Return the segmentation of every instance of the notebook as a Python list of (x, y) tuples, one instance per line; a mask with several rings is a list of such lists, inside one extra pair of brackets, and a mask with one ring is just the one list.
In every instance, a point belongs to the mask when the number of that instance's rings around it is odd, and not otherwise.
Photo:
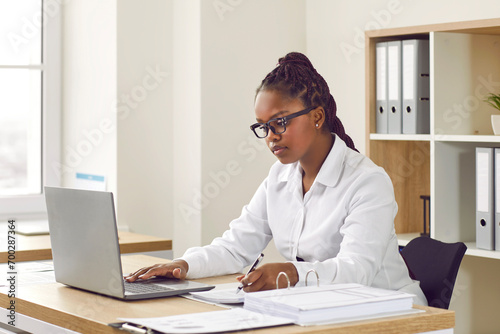
[[(112, 192), (51, 187), (45, 186), (45, 195), (48, 217), (55, 277), (57, 282), (73, 287), (125, 300), (134, 300), (178, 295), (194, 291), (211, 290), (214, 286), (192, 281), (160, 278), (129, 283), (123, 279), (113, 196)], [(133, 289), (132, 291), (126, 291), (126, 286)]]

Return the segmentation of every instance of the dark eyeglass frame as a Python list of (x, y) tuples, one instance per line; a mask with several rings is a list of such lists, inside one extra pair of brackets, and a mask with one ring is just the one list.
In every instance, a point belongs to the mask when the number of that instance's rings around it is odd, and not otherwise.
[[(281, 117), (272, 119), (265, 123), (256, 123), (250, 126), (250, 128), (258, 138), (266, 138), (269, 133), (269, 128), (274, 134), (278, 135), (284, 133), (286, 130), (286, 126), (289, 121), (294, 118), (304, 115), (317, 108), (315, 105), (314, 107), (310, 107), (294, 113)], [(277, 121), (281, 121), (283, 125), (283, 131), (277, 132), (275, 128), (270, 124)], [(255, 129), (264, 126), (266, 132), (264, 137), (259, 136)]]

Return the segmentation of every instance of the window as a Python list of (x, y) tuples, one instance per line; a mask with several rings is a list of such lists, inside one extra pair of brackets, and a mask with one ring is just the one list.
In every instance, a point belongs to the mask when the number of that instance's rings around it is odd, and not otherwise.
[(0, 215), (14, 218), (20, 214), (33, 214), (44, 212), (43, 184), (60, 185), (60, 177), (57, 170), (51, 166), (56, 166), (60, 160), (60, 32), (61, 12), (60, 1), (52, 0), (25, 0), (21, 1), (7, 0), (0, 0), (0, 158)]

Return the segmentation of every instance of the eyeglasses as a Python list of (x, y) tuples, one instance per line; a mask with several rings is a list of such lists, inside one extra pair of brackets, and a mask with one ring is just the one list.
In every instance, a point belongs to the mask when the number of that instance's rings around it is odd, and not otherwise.
[(266, 138), (270, 129), (276, 135), (284, 133), (286, 130), (286, 126), (291, 119), (304, 115), (308, 113), (318, 107), (311, 107), (283, 117), (272, 119), (265, 123), (256, 123), (250, 126), (250, 128), (258, 138)]

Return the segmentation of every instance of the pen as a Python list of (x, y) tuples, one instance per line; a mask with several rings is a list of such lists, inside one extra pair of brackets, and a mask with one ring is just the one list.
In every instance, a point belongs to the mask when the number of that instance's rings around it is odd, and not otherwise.
[[(258, 265), (261, 261), (264, 256), (264, 255), (262, 252), (254, 262), (248, 271), (245, 275), (245, 277), (250, 273), (255, 270)], [(241, 282), (240, 285), (237, 287), (236, 294), (240, 292), (240, 291), (243, 287), (243, 285)]]

